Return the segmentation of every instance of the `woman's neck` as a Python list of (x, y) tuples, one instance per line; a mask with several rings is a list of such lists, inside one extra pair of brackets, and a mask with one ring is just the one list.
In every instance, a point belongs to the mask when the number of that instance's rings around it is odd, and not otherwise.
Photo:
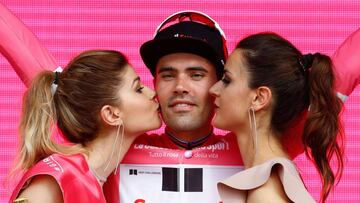
[(87, 158), (87, 162), (91, 170), (94, 175), (99, 181), (102, 186), (109, 175), (114, 171), (117, 166), (121, 161), (136, 137), (136, 136), (121, 135), (121, 130), (118, 136), (116, 129), (115, 132), (101, 133), (96, 137), (99, 137), (86, 146), (88, 153)]
[[(237, 137), (238, 147), (239, 145), (241, 155), (244, 163), (245, 168), (249, 168), (263, 163), (276, 157), (289, 157), (283, 148), (279, 138), (276, 134), (271, 132), (268, 128), (264, 128), (258, 127), (256, 134), (248, 129), (245, 131), (243, 130), (235, 133)], [(256, 139), (254, 138), (257, 137), (257, 141), (255, 142)]]

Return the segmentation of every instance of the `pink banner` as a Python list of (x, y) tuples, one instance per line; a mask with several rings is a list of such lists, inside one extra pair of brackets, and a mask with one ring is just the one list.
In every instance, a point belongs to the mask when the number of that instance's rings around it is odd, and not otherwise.
[[(356, 0), (340, 1), (335, 0), (321, 1), (304, 0), (300, 1), (232, 0), (217, 1), (213, 0), (203, 1), (175, 1), (109, 0), (105, 1), (93, 0), (84, 1), (58, 0), (49, 1), (45, 0), (24, 1), (20, 0), (4, 0), (0, 2), (13, 12), (39, 39), (42, 47), (34, 51), (48, 50), (52, 56), (42, 55), (50, 64), (63, 66), (77, 53), (86, 49), (113, 49), (121, 51), (126, 54), (145, 84), (152, 86), (152, 77), (142, 62), (139, 53), (140, 45), (153, 37), (154, 30), (162, 20), (172, 13), (181, 10), (196, 10), (204, 12), (214, 18), (220, 25), (226, 34), (229, 50), (233, 50), (237, 41), (246, 35), (264, 31), (274, 31), (287, 38), (305, 53), (318, 51), (332, 55), (341, 44), (349, 35), (360, 27), (360, 2)], [(16, 73), (5, 58), (0, 56), (0, 185), (0, 202), (6, 202), (10, 196), (11, 188), (4, 184), (13, 161), (17, 143), (17, 129), (21, 108), (22, 95), (26, 87)], [(360, 89), (356, 87), (346, 102), (343, 116), (346, 133), (346, 158), (345, 169), (342, 179), (329, 196), (328, 202), (360, 202), (360, 174), (360, 137)], [(318, 200), (320, 192), (321, 183), (315, 169), (305, 156), (301, 155), (295, 160), (311, 194)], [(7, 45), (13, 49), (21, 47), (10, 41)], [(38, 67), (50, 69), (54, 68), (41, 64), (47, 67)]]

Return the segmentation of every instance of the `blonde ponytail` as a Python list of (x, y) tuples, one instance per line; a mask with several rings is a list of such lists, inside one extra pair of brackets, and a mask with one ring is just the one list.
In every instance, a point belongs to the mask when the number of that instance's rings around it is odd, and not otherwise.
[(59, 152), (59, 146), (51, 140), (51, 136), (56, 126), (56, 112), (53, 100), (53, 95), (51, 92), (51, 85), (54, 79), (54, 73), (50, 71), (44, 71), (35, 78), (30, 88), (26, 92), (23, 98), (22, 114), (19, 129), (20, 140), (18, 158), (14, 170), (26, 170), (42, 159), (55, 152)]
[[(120, 104), (117, 95), (122, 82), (122, 75), (126, 69), (128, 62), (125, 56), (119, 52), (108, 50), (91, 50), (82, 53), (73, 59), (64, 70), (61, 74), (49, 71), (45, 71), (41, 73), (36, 77), (24, 96), (23, 101), (22, 115), (19, 128), (20, 140), (18, 157), (11, 175), (16, 175), (16, 171), (25, 171), (44, 158), (54, 153), (68, 154), (83, 153), (87, 153), (84, 147), (87, 143), (93, 141), (97, 136), (102, 124), (99, 120), (98, 114), (103, 106), (107, 104), (114, 105)], [(61, 145), (51, 140), (51, 136), (58, 126), (62, 134), (73, 145)], [(55, 79), (55, 75), (57, 75), (57, 89), (52, 91), (52, 84)]]

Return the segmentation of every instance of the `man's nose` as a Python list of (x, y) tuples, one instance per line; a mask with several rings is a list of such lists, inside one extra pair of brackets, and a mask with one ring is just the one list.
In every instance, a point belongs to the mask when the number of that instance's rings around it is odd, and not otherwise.
[(178, 94), (182, 94), (190, 92), (189, 91), (188, 84), (189, 86), (187, 79), (186, 80), (185, 76), (179, 76), (176, 81), (176, 84), (174, 92)]

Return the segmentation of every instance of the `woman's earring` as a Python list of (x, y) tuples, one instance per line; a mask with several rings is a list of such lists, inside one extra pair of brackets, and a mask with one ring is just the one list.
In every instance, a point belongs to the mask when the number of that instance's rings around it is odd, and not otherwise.
[(121, 123), (118, 126), (117, 138), (120, 131), (120, 127), (121, 129), (121, 136), (119, 150), (117, 159), (117, 163), (115, 168), (114, 173), (116, 175), (118, 168), (118, 167), (120, 163), (120, 158), (122, 150), (123, 141), (124, 137), (124, 124), (122, 120), (121, 119)]
[(117, 127), (117, 132), (114, 143), (113, 142), (112, 150), (111, 154), (108, 160), (108, 162), (105, 168), (104, 167), (104, 171), (106, 171), (110, 164), (114, 155), (116, 147), (119, 138), (120, 130), (121, 127), (121, 135), (119, 151), (118, 153), (116, 165), (115, 169), (114, 174), (116, 174), (120, 160), (120, 156), (122, 149), (123, 140), (124, 134), (124, 125), (122, 120), (120, 120), (120, 122)]
[(256, 122), (255, 111), (253, 107), (250, 107), (248, 110), (248, 115), (250, 127), (252, 140), (253, 142), (253, 148), (256, 154), (257, 148), (257, 129)]

